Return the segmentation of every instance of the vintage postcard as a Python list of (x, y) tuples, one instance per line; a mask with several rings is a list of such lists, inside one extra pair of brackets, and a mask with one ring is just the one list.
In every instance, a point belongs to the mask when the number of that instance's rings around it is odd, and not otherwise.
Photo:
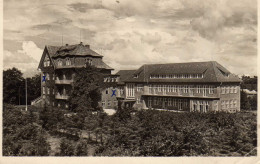
[(204, 163), (221, 161), (231, 163), (258, 163), (257, 138), (257, 98), (258, 90), (257, 59), (257, 0), (142, 0), (138, 1), (124, 0), (23, 0), (2, 0), (3, 19), (2, 26), (3, 30), (2, 96), (2, 161), (9, 162), (43, 160), (51, 162), (69, 159), (70, 161), (85, 162), (141, 163), (150, 162), (158, 163), (181, 162)]

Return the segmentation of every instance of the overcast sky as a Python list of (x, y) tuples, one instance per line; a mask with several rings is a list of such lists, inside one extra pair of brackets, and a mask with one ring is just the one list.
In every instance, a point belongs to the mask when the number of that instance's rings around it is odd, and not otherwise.
[(80, 41), (80, 30), (82, 44), (90, 44), (90, 47), (103, 55), (105, 62), (116, 70), (125, 69), (135, 69), (144, 64), (155, 63), (168, 63), (183, 62), (206, 61), (215, 60), (221, 64), (234, 74), (257, 75), (257, 4), (256, 0), (140, 0), (136, 1), (128, 0), (50, 0), (4, 0), (4, 69), (12, 67), (17, 67), (27, 76), (34, 75), (37, 71), (37, 67), (45, 45), (54, 45), (58, 46), (62, 44), (62, 32), (63, 34), (63, 44), (78, 44)]

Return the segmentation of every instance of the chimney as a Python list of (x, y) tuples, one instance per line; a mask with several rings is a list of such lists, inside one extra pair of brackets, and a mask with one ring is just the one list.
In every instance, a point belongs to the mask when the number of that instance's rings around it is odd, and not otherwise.
[(82, 43), (84, 42), (80, 42), (80, 45), (84, 44)]
[(85, 47), (90, 48), (90, 45), (86, 44), (88, 45), (85, 45)]
[(68, 46), (68, 44), (65, 45)]

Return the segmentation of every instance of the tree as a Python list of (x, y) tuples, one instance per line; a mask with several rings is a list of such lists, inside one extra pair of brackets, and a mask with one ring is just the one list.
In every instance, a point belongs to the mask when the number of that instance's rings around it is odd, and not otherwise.
[(70, 95), (70, 99), (69, 100), (70, 104), (70, 108), (75, 111), (98, 110), (99, 108), (98, 102), (101, 100), (101, 90), (104, 86), (103, 79), (103, 75), (100, 71), (100, 70), (96, 68), (91, 66), (87, 66), (86, 68), (79, 68), (75, 70), (75, 76), (73, 85), (73, 89)]
[(249, 101), (249, 99), (247, 95), (247, 93), (242, 90), (241, 91), (241, 98), (240, 96), (241, 108), (243, 110), (251, 110), (251, 105)]
[(25, 90), (24, 89), (20, 87), (24, 84), (24, 79), (22, 76), (22, 72), (16, 68), (11, 68), (13, 69), (9, 69), (3, 72), (3, 99), (4, 103), (7, 103), (14, 104), (18, 105), (20, 100), (21, 100), (22, 95), (23, 95), (21, 91)]
[(36, 74), (36, 75), (30, 78), (27, 78), (27, 90), (28, 88), (27, 92), (28, 97), (27, 99), (29, 105), (31, 101), (39, 97), (40, 95), (41, 97), (41, 78), (40, 74)]

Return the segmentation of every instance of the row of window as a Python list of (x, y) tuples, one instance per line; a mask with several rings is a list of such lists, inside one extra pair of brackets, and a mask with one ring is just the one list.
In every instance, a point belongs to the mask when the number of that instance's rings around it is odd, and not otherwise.
[(148, 97), (148, 104), (149, 104), (148, 106), (154, 105), (167, 106), (171, 106), (178, 107), (176, 106), (188, 107), (188, 100), (184, 99), (167, 98), (159, 98), (155, 97), (151, 98), (153, 97)]
[(222, 86), (221, 89), (221, 94), (226, 94), (233, 93), (237, 93), (237, 86)]
[[(66, 66), (72, 65), (71, 59), (70, 58), (66, 58), (65, 63)], [(85, 64), (92, 65), (92, 59), (85, 59)], [(61, 59), (58, 59), (57, 62), (58, 67), (59, 66), (63, 66), (63, 63)]]
[[(42, 92), (44, 96), (46, 94), (49, 95), (52, 93), (54, 95), (55, 95), (55, 89), (53, 88), (51, 88), (43, 86), (43, 91)], [(64, 88), (61, 92), (57, 91), (56, 93), (59, 95), (63, 94), (64, 95), (68, 94), (70, 91), (65, 89)], [(51, 91), (52, 89), (52, 92)]]
[(176, 79), (174, 78), (178, 79), (193, 78), (203, 78), (203, 74), (174, 74), (160, 75), (156, 74), (154, 75), (150, 75), (150, 79), (156, 79), (161, 78), (168, 79), (166, 78), (172, 79)]
[(191, 107), (190, 105), (191, 111), (208, 112), (209, 110), (209, 101), (201, 100), (191, 100)]
[(105, 77), (104, 80), (104, 82), (118, 82), (118, 78), (116, 77)]
[[(43, 92), (41, 93), (45, 94), (49, 94), (48, 95), (50, 94), (50, 90), (51, 90), (49, 87), (46, 87), (47, 91), (47, 93), (46, 93), (45, 86), (43, 86)], [(54, 95), (55, 94), (55, 90), (53, 89), (52, 88), (52, 94)]]
[(221, 103), (221, 108), (224, 109), (236, 108), (237, 106), (237, 100), (235, 99), (231, 99), (233, 100), (222, 100)]
[(112, 104), (113, 102), (115, 107), (116, 106), (118, 105), (118, 101), (104, 101), (103, 100), (102, 105), (104, 108), (107, 102), (107, 106), (112, 106)]
[(190, 93), (194, 93), (194, 92), (198, 93), (202, 93), (202, 91), (205, 95), (206, 93), (213, 94), (214, 92), (215, 87), (214, 86), (204, 85), (149, 85), (149, 93), (156, 92), (167, 92)]

